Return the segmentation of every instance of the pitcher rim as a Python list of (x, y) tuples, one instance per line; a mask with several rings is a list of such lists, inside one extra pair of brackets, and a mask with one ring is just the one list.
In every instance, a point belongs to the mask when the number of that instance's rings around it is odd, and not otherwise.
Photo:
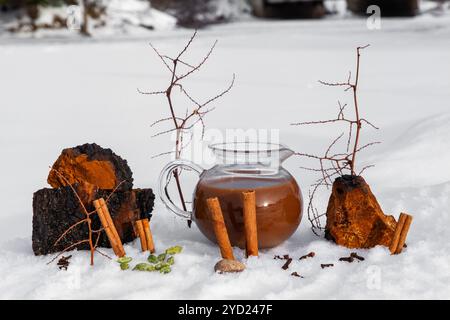
[[(283, 144), (267, 142), (222, 142), (218, 143), (210, 144), (208, 148), (215, 152), (238, 153), (250, 154), (267, 153), (286, 151), (293, 151), (289, 148)], [(239, 149), (236, 147), (242, 145), (255, 145), (258, 147), (254, 150), (244, 149)], [(259, 147), (264, 146), (266, 147)]]

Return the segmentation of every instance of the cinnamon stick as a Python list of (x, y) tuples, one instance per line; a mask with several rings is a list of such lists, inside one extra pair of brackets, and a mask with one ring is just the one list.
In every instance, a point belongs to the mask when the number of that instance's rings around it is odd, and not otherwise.
[(257, 231), (256, 208), (256, 200), (255, 191), (249, 191), (247, 192), (243, 192), (243, 212), (245, 229), (246, 241), (246, 252), (247, 256), (258, 256), (258, 244)]
[(399, 246), (400, 238), (402, 232), (405, 226), (405, 223), (407, 219), (408, 215), (405, 213), (401, 213), (399, 218), (398, 219), (397, 226), (395, 229), (394, 237), (392, 239), (391, 245), (389, 246), (389, 250), (392, 254), (396, 254), (397, 250)]
[(411, 215), (405, 214), (406, 216), (405, 220), (404, 225), (401, 232), (397, 248), (395, 252), (395, 254), (397, 254), (401, 253), (402, 250), (406, 240), (409, 229), (413, 219)]
[(401, 232), (404, 226), (406, 218), (406, 215), (403, 213), (401, 213), (399, 218), (391, 244), (389, 248), (391, 254), (395, 254), (396, 250), (397, 250)]
[(147, 245), (147, 249), (152, 253), (155, 253), (155, 248), (151, 231), (150, 227), (150, 223), (148, 219), (142, 219), (146, 240)]
[(113, 231), (113, 227), (115, 230), (114, 224), (110, 225), (103, 210), (103, 208), (100, 201), (98, 200), (94, 200), (93, 203), (101, 223), (103, 227), (108, 238), (112, 248), (116, 256), (121, 257), (125, 255), (125, 253), (123, 249), (123, 247), (119, 246), (119, 243), (120, 239), (117, 239), (115, 234)]
[(206, 200), (208, 209), (210, 214), (213, 225), (214, 230), (216, 237), (223, 259), (235, 260), (233, 252), (224, 220), (222, 212), (219, 201), (217, 197), (213, 198), (209, 198)]
[(109, 211), (108, 207), (104, 198), (100, 198), (99, 201), (103, 214), (105, 217), (111, 230), (115, 237), (117, 244), (117, 246), (120, 252), (120, 256), (119, 257), (125, 256), (125, 252), (121, 239), (115, 226)]
[(137, 233), (140, 239), (141, 246), (141, 250), (143, 251), (147, 251), (148, 247), (147, 246), (147, 241), (142, 220), (137, 220), (136, 222), (135, 220), (135, 225)]

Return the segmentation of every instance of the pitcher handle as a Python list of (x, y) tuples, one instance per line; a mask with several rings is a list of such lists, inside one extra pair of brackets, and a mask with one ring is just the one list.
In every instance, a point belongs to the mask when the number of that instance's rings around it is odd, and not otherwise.
[(175, 170), (179, 168), (185, 168), (192, 169), (200, 175), (204, 170), (203, 168), (196, 164), (190, 161), (186, 160), (174, 160), (165, 166), (162, 170), (159, 177), (159, 190), (160, 198), (167, 208), (177, 215), (183, 218), (188, 219), (192, 219), (192, 211), (186, 211), (180, 208), (176, 205), (173, 202), (169, 197), (167, 188), (170, 178)]

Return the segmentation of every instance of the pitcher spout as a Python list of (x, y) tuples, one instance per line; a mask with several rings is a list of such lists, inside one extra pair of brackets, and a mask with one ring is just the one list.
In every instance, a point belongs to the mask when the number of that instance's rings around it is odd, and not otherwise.
[(279, 157), (279, 161), (281, 165), (286, 159), (287, 159), (293, 155), (295, 154), (295, 152), (287, 147), (283, 145), (282, 145), (279, 151), (280, 152)]

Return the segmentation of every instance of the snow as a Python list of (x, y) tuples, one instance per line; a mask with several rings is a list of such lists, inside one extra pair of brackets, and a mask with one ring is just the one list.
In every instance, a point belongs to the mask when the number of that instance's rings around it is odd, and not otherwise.
[[(102, 15), (99, 19), (89, 19), (89, 31), (94, 38), (115, 38), (121, 35), (129, 37), (133, 36), (146, 35), (153, 30), (170, 30), (175, 28), (177, 22), (175, 18), (168, 14), (155, 9), (151, 7), (150, 2), (137, 0), (106, 0), (102, 2), (105, 7), (106, 15)], [(10, 14), (5, 21), (0, 21), (0, 36), (7, 38), (43, 38), (76, 39), (82, 37), (79, 33), (81, 21), (81, 7), (63, 5), (56, 7), (51, 7), (39, 6), (39, 16), (35, 23), (38, 25), (52, 25), (54, 17), (57, 16), (63, 19), (68, 19), (68, 28), (44, 29), (39, 29), (34, 32), (25, 29), (19, 32), (11, 34), (8, 32), (1, 33), (2, 29), (6, 30), (12, 27), (16, 27), (19, 22), (28, 22), (29, 18), (25, 16), (19, 19), (15, 19), (11, 16), (17, 15), (17, 13)]]
[(130, 0), (122, 1), (124, 0), (109, 0), (107, 7), (107, 14), (111, 16), (112, 24), (118, 26), (125, 24), (129, 24), (133, 26), (147, 26), (155, 28), (157, 30), (166, 30), (173, 29), (176, 24), (176, 19), (167, 14), (152, 8), (151, 9), (150, 3), (146, 1)]
[[(1, 90), (0, 145), (2, 152), (2, 168), (0, 232), (0, 298), (51, 299), (163, 299), (243, 298), (252, 299), (415, 299), (450, 299), (450, 243), (448, 234), (450, 198), (450, 171), (448, 167), (450, 155), (450, 64), (449, 57), (450, 16), (423, 15), (412, 19), (382, 19), (382, 30), (367, 30), (365, 19), (354, 18), (313, 21), (276, 21), (254, 20), (217, 26), (201, 31), (190, 53), (193, 61), (198, 61), (216, 38), (220, 41), (207, 66), (188, 83), (192, 93), (204, 99), (225, 87), (234, 71), (237, 76), (234, 89), (216, 104), (217, 109), (206, 118), (208, 128), (279, 128), (281, 142), (298, 151), (311, 152), (322, 150), (341, 130), (335, 127), (305, 128), (290, 126), (292, 122), (335, 117), (337, 99), (350, 102), (350, 97), (340, 91), (318, 85), (317, 80), (342, 80), (354, 65), (354, 48), (370, 42), (371, 46), (363, 52), (360, 97), (363, 115), (380, 127), (379, 131), (364, 128), (363, 141), (379, 140), (384, 143), (360, 155), (361, 165), (376, 163), (365, 175), (385, 211), (397, 217), (403, 210), (414, 215), (407, 248), (401, 255), (391, 257), (384, 247), (356, 251), (367, 260), (350, 264), (337, 260), (353, 251), (313, 236), (305, 216), (295, 235), (277, 248), (262, 251), (260, 258), (247, 261), (247, 270), (241, 274), (223, 276), (213, 273), (213, 267), (219, 258), (218, 249), (202, 236), (196, 227), (188, 229), (185, 222), (168, 212), (160, 202), (156, 204), (152, 226), (156, 247), (161, 250), (173, 245), (182, 245), (184, 249), (170, 274), (123, 272), (116, 263), (97, 255), (94, 268), (88, 267), (88, 252), (74, 252), (68, 271), (59, 271), (55, 265), (46, 265), (52, 256), (34, 257), (31, 248), (32, 193), (45, 186), (48, 169), (63, 148), (89, 142), (95, 142), (114, 151), (128, 160), (133, 171), (136, 186), (157, 188), (157, 176), (169, 157), (151, 158), (155, 154), (165, 151), (169, 137), (149, 138), (156, 131), (148, 125), (168, 113), (163, 98), (138, 95), (136, 89), (158, 90), (166, 84), (168, 75), (147, 44), (151, 40), (162, 52), (176, 54), (191, 34), (189, 30), (161, 30), (127, 40), (98, 39), (90, 41), (61, 41), (54, 39), (19, 40), (0, 37), (0, 86)], [(284, 165), (297, 179), (305, 194), (315, 175), (297, 168), (305, 163), (293, 156)], [(293, 262), (288, 272), (281, 269), (282, 262), (272, 259), (275, 254), (288, 254), (297, 258), (311, 251), (316, 253), (315, 258)], [(137, 261), (145, 261), (146, 254), (140, 253), (138, 241), (125, 245), (125, 251)], [(185, 177), (186, 190), (196, 182), (194, 175)], [(320, 263), (335, 263), (333, 268), (320, 269)], [(236, 256), (245, 261), (242, 250), (235, 249)], [(300, 273), (304, 278), (290, 277), (292, 271)], [(325, 192), (320, 197), (326, 204), (327, 196)]]

